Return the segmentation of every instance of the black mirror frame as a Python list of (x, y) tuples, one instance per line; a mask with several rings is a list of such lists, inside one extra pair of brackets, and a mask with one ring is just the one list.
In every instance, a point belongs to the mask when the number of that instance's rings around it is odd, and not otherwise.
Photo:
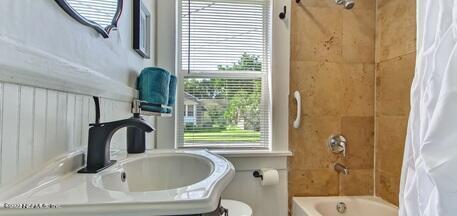
[(119, 20), (122, 13), (123, 7), (123, 0), (116, 0), (118, 1), (117, 8), (116, 12), (112, 20), (110, 25), (109, 25), (104, 28), (97, 23), (93, 21), (87, 19), (81, 15), (75, 10), (69, 4), (66, 0), (55, 0), (56, 3), (68, 14), (80, 23), (82, 24), (93, 28), (105, 38), (108, 38), (111, 30), (118, 27), (117, 26), (118, 20)]

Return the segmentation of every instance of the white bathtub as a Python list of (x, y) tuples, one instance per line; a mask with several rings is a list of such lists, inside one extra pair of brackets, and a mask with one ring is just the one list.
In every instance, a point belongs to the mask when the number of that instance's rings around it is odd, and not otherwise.
[[(293, 197), (293, 216), (398, 216), (398, 208), (395, 206), (379, 198), (371, 196), (338, 196), (334, 197)], [(337, 210), (337, 203), (342, 202), (347, 206), (345, 213), (339, 213)]]

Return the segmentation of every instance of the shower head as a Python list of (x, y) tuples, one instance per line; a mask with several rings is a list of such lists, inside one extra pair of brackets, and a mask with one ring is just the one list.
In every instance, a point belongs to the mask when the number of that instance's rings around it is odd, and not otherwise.
[(345, 9), (349, 9), (348, 10), (353, 8), (355, 5), (355, 0), (335, 0), (336, 4), (341, 5), (343, 5)]

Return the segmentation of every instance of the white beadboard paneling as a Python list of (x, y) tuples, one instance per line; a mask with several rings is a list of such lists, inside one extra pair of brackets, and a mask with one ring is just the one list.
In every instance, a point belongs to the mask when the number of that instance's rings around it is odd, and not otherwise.
[(27, 172), (31, 171), (33, 162), (34, 124), (34, 88), (26, 86), (20, 86), (20, 98), (19, 121), (19, 148), (18, 175), (21, 176)]
[(83, 101), (82, 108), (81, 118), (82, 124), (82, 144), (83, 146), (87, 146), (88, 140), (88, 135), (89, 115), (89, 111), (90, 97), (84, 96), (83, 97), (82, 103)]
[(73, 94), (68, 94), (67, 97), (67, 101), (66, 122), (66, 126), (65, 130), (66, 138), (64, 143), (68, 144), (67, 145), (67, 151), (75, 149), (75, 142), (74, 144), (75, 138), (74, 140), (75, 132), (75, 114), (76, 102), (75, 104), (76, 96)]
[[(95, 122), (95, 106), (91, 96), (70, 93), (0, 82), (0, 139), (1, 143), (0, 164), (0, 188), (8, 182), (13, 182), (31, 174), (35, 170), (42, 168), (47, 161), (63, 153), (81, 148), (86, 149), (87, 145), (89, 123)], [(101, 122), (108, 122), (131, 117), (130, 108), (130, 103), (105, 98), (101, 98)], [(126, 128), (116, 132), (112, 140), (112, 150), (119, 149), (126, 149)], [(147, 135), (147, 146), (152, 147), (153, 136)], [(153, 122), (153, 117), (144, 117), (149, 123)]]
[[(114, 101), (105, 99), (102, 99), (103, 102), (101, 108), (101, 115), (103, 120), (101, 121), (106, 122), (115, 121), (121, 119), (116, 112), (114, 105), (115, 103)], [(111, 149), (120, 149), (121, 145), (121, 141), (122, 137), (121, 136), (117, 131), (113, 136), (111, 140)]]
[(58, 145), (63, 145), (57, 143), (57, 112), (58, 100), (58, 96), (56, 91), (48, 90), (47, 93), (46, 116), (46, 131), (45, 154), (45, 159), (47, 160), (51, 159), (53, 155), (57, 155), (58, 153)]
[[(153, 149), (155, 145), (155, 135), (156, 131), (154, 130), (153, 132), (149, 133), (146, 133), (146, 148), (149, 149)], [(151, 116), (146, 116), (143, 118), (155, 128), (153, 129), (157, 128), (156, 127), (154, 123), (155, 121), (155, 117)]]
[(35, 97), (34, 102), (34, 116), (33, 123), (34, 127), (33, 138), (34, 143), (33, 144), (33, 168), (37, 168), (46, 161), (46, 151), (47, 153), (46, 144), (46, 117), (47, 95), (47, 91), (43, 89), (37, 88), (36, 87), (34, 97)]
[(82, 126), (83, 120), (82, 122), (83, 108), (83, 96), (79, 95), (76, 95), (75, 98), (75, 115), (74, 120), (75, 118), (74, 136), (74, 140), (75, 148), (78, 148), (82, 146)]
[(89, 110), (88, 117), (88, 123), (94, 123), (95, 121), (95, 104), (93, 98), (94, 97), (89, 97), (89, 101), (88, 106)]
[[(130, 110), (130, 105), (129, 103), (119, 102), (115, 101), (113, 104), (113, 119), (110, 120), (117, 120), (121, 119), (130, 118), (131, 117)], [(111, 144), (112, 148), (112, 149), (116, 149), (125, 150), (126, 148), (126, 129), (124, 128), (119, 130), (114, 134)]]
[(103, 97), (100, 101), (100, 108), (101, 112), (100, 119), (101, 122), (106, 122), (113, 121), (113, 102), (109, 100), (103, 99)]
[(2, 173), (2, 184), (10, 182), (15, 178), (17, 174), (18, 162), (18, 147), (19, 111), (18, 113), (19, 105), (19, 86), (11, 84), (4, 84), (3, 88), (3, 92), (5, 96), (3, 98), (3, 108), (2, 119), (3, 123), (2, 132)]
[[(0, 169), (3, 167), (3, 155), (5, 151), (5, 150), (2, 145), (3, 143), (1, 138), (3, 135), (2, 131), (3, 125), (3, 112), (4, 108), (3, 107), (3, 103), (0, 103)], [(0, 83), (0, 102), (3, 101), (3, 83)], [(2, 175), (2, 171), (0, 170), (0, 185), (1, 183)]]
[(56, 149), (56, 153), (52, 154), (55, 155), (62, 154), (68, 150), (67, 135), (67, 130), (69, 127), (69, 125), (67, 121), (67, 93), (59, 92), (57, 94), (57, 111), (56, 132), (57, 130), (56, 136), (57, 144)]

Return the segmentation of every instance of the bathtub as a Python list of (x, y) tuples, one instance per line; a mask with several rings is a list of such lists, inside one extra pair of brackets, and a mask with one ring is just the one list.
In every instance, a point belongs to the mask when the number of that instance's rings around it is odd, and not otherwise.
[[(371, 196), (337, 196), (333, 197), (293, 197), (293, 204), (292, 208), (293, 216), (398, 216), (398, 208), (395, 206), (379, 198)], [(339, 204), (340, 210), (346, 208), (345, 213), (338, 213), (337, 206)]]

